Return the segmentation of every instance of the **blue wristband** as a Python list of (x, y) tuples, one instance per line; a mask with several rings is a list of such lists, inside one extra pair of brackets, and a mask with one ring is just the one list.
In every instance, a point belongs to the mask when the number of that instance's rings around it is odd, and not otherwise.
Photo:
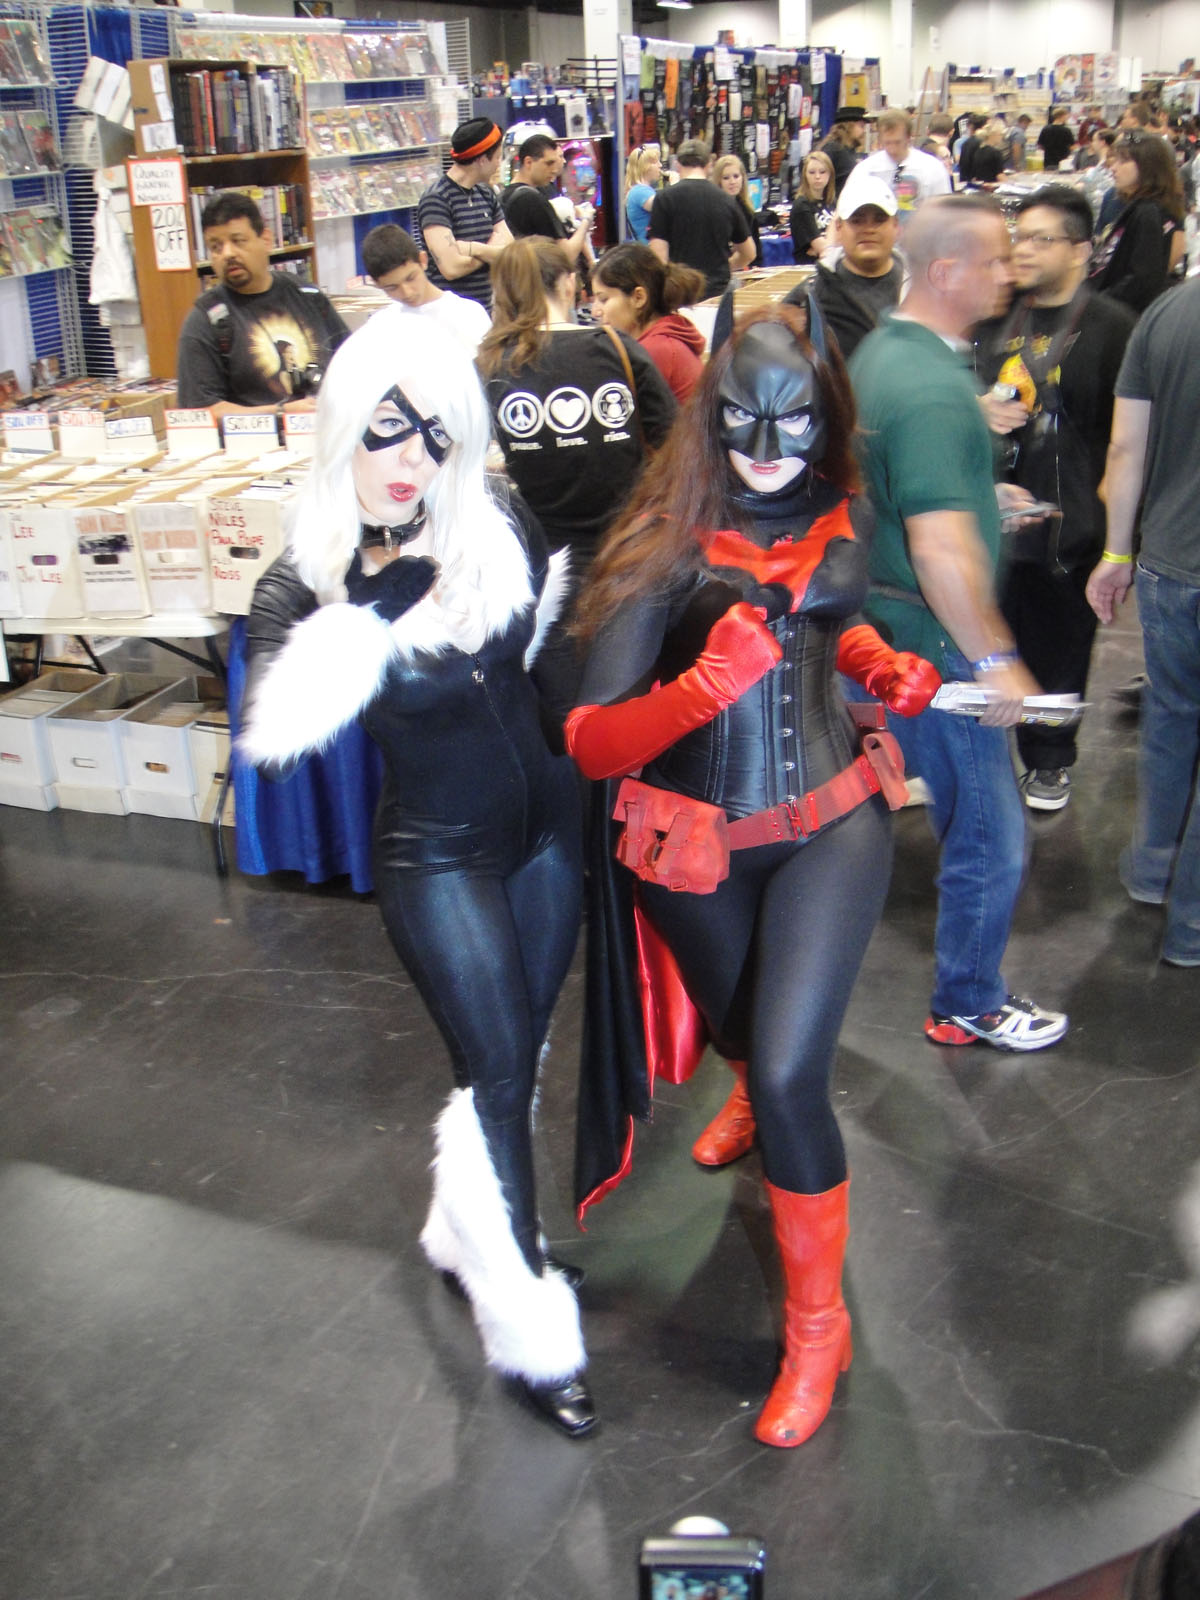
[(984, 673), (1013, 666), (1020, 660), (1016, 651), (1006, 651), (989, 655), (970, 663), (973, 673)]

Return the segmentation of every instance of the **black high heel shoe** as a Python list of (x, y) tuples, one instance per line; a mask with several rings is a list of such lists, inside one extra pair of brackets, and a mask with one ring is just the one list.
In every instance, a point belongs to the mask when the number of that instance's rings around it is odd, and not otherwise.
[(581, 1438), (593, 1431), (599, 1423), (590, 1391), (579, 1375), (557, 1385), (535, 1383), (524, 1379), (515, 1380), (518, 1387), (534, 1408), (572, 1438)]

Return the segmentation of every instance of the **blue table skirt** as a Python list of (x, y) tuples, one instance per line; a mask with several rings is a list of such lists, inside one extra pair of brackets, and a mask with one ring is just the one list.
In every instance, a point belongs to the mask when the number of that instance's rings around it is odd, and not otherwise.
[(764, 233), (759, 236), (764, 266), (773, 267), (794, 265), (793, 252), (793, 242), (790, 234), (775, 236)]
[[(246, 675), (245, 622), (239, 618), (231, 631), (228, 690), (231, 737), (234, 741), (233, 780), (236, 808), (236, 857), (240, 870), (252, 876), (285, 870), (298, 871), (312, 884), (348, 874), (354, 891), (364, 893), (372, 889), (371, 842), (374, 814), (382, 783), (382, 759), (377, 746), (355, 721), (322, 754), (309, 757), (285, 781), (268, 782), (237, 755), (236, 739)], [(329, 670), (336, 673), (339, 663), (331, 660)]]

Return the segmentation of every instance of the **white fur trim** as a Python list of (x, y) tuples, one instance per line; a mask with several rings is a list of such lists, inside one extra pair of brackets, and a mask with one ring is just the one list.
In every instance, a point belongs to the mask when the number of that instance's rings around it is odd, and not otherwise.
[(517, 613), (533, 604), (533, 596), (525, 553), (512, 527), (497, 517), (495, 524), (483, 529), (459, 529), (443, 550), (436, 542), (433, 554), (442, 567), (432, 591), (391, 625), (393, 646), (407, 660), (419, 654), (436, 654), (452, 648), (469, 653), (477, 652), (489, 638), (503, 633)]
[(524, 665), (527, 671), (531, 667), (549, 630), (561, 613), (569, 590), (570, 578), (570, 557), (568, 549), (564, 548), (550, 555), (547, 575), (535, 612), (535, 631), (524, 657)]
[(475, 1109), (472, 1090), (455, 1090), (436, 1124), (435, 1195), (420, 1242), (428, 1258), (438, 1269), (455, 1271), (468, 1295), (490, 1367), (538, 1383), (560, 1383), (580, 1372), (587, 1365), (574, 1293), (560, 1274), (552, 1272), (540, 1277), (532, 1273), (513, 1236), (509, 1215)]
[(281, 762), (324, 746), (378, 693), (393, 647), (388, 625), (370, 608), (335, 603), (323, 606), (291, 628), (283, 645), (252, 692), (238, 746), (253, 764)]

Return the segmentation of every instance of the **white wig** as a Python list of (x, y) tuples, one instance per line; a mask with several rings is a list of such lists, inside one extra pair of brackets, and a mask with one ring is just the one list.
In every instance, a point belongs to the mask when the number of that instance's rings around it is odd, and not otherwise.
[(396, 306), (378, 312), (337, 349), (323, 381), (318, 399), (312, 469), (293, 506), (290, 546), (300, 575), (323, 603), (345, 599), (343, 578), (360, 538), (361, 515), (352, 474), (354, 452), (378, 403), (394, 384), (426, 415), (436, 414), (454, 443), (425, 497), (435, 558), (441, 567), (436, 588), (413, 612), (412, 646), (432, 650), (454, 644), (471, 651), (505, 626), (515, 611), (533, 601), (525, 555), (510, 521), (488, 492), (484, 466), (491, 432), (488, 407), (471, 357), (455, 337)]

